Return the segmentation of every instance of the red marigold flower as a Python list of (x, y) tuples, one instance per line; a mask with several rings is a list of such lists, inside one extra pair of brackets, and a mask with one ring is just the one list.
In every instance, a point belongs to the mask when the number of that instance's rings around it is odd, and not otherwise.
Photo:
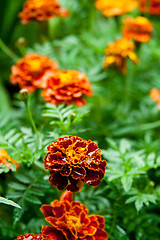
[(50, 175), (49, 180), (52, 186), (56, 186), (60, 190), (66, 189), (73, 192), (79, 191), (81, 187), (81, 183), (83, 182), (89, 185), (94, 186), (98, 186), (104, 176), (106, 164), (106, 160), (101, 160), (101, 151), (98, 147), (97, 144), (90, 140), (83, 140), (79, 137), (75, 136), (67, 136), (62, 138), (58, 138), (55, 142), (51, 143), (47, 148), (48, 152), (45, 157), (44, 161), (44, 165), (46, 169), (50, 169)]
[(19, 167), (19, 165), (14, 159), (10, 158), (10, 157), (7, 151), (3, 149), (0, 149), (0, 164), (4, 165), (8, 167), (9, 167), (10, 170), (13, 170), (11, 168), (12, 164), (15, 164), (17, 170)]
[(53, 17), (67, 17), (69, 16), (69, 12), (68, 10), (63, 8), (58, 2), (57, 0), (28, 0), (24, 3), (23, 7), (23, 11), (18, 14), (20, 15), (17, 15), (21, 18), (21, 22), (24, 24), (28, 24), (31, 21), (39, 21), (39, 22), (43, 21), (48, 20)]
[(50, 205), (42, 205), (41, 210), (44, 214), (45, 220), (51, 224), (51, 226), (42, 226), (42, 233), (56, 240), (106, 240), (108, 239), (108, 235), (104, 228), (105, 228), (105, 221), (103, 217), (98, 215), (88, 215), (88, 208), (84, 205), (79, 202), (75, 201), (70, 202), (66, 200), (61, 201), (55, 200), (53, 201), (52, 201)]
[(48, 236), (40, 234), (36, 234), (26, 233), (28, 234), (18, 236), (15, 240), (53, 240)]
[(10, 80), (12, 84), (19, 84), (21, 89), (25, 88), (26, 89), (30, 92), (34, 92), (36, 88), (45, 88), (48, 77), (50, 74), (58, 70), (59, 67), (57, 63), (53, 60), (45, 56), (33, 53), (28, 53), (30, 54), (27, 54), (14, 65), (12, 67), (12, 71), (10, 76)]
[(160, 90), (159, 90), (155, 88), (153, 88), (150, 92), (150, 94), (149, 94), (152, 99), (156, 102), (158, 103), (158, 108), (160, 111)]
[(134, 52), (133, 52), (135, 48), (134, 42), (125, 38), (119, 40), (117, 40), (112, 43), (108, 45), (105, 51), (106, 57), (104, 64), (104, 68), (108, 68), (110, 65), (114, 65), (124, 74), (128, 73), (127, 72), (127, 66), (126, 62), (127, 58), (128, 58), (134, 62), (134, 63), (138, 64), (139, 62), (138, 58)]
[(120, 15), (124, 15), (125, 13), (133, 11), (134, 9), (138, 7), (138, 3), (137, 0), (113, 0), (115, 1), (107, 0), (96, 0), (95, 4), (96, 8), (102, 12), (104, 16), (109, 17), (117, 16)]
[(79, 71), (71, 70), (67, 70), (63, 71), (60, 71), (55, 74), (54, 74), (48, 78), (48, 81), (47, 86), (41, 94), (45, 101), (49, 102), (53, 104), (58, 104), (65, 103), (69, 105), (73, 102), (78, 106), (82, 106), (85, 104), (85, 100), (83, 97), (83, 95), (90, 97), (93, 94), (91, 89), (91, 85), (88, 79), (84, 73), (80, 73)]
[(146, 18), (144, 17), (139, 16), (135, 18), (130, 17), (126, 18), (123, 24), (122, 33), (123, 31), (123, 37), (130, 39), (134, 39), (136, 41), (144, 43), (149, 42), (150, 39), (153, 31), (153, 26), (151, 22)]
[(140, 12), (149, 14), (154, 15), (160, 16), (160, 0), (149, 0), (151, 1), (145, 0), (139, 0), (139, 8)]

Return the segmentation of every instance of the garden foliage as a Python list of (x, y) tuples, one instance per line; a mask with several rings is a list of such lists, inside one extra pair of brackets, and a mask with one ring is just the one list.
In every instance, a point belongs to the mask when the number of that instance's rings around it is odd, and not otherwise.
[[(96, 142), (102, 151), (102, 159), (107, 160), (107, 165), (105, 175), (99, 187), (84, 185), (83, 190), (76, 195), (76, 201), (79, 201), (89, 209), (89, 214), (97, 214), (105, 217), (105, 228), (108, 233), (110, 240), (159, 240), (160, 232), (160, 200), (160, 186), (159, 182), (160, 174), (160, 113), (156, 103), (148, 96), (152, 88), (160, 88), (159, 70), (160, 66), (160, 33), (159, 24), (160, 18), (156, 16), (146, 15), (153, 25), (153, 32), (151, 40), (147, 43), (137, 44), (135, 51), (140, 62), (136, 66), (129, 58), (127, 62), (128, 73), (124, 74), (112, 66), (107, 69), (103, 69), (105, 48), (110, 43), (121, 37), (122, 23), (127, 15), (134, 17), (141, 15), (138, 9), (119, 17), (106, 18), (101, 12), (96, 9), (93, 0), (63, 0), (59, 1), (70, 13), (69, 18), (54, 18), (43, 24), (32, 22), (27, 25), (22, 25), (17, 15), (22, 9), (22, 5), (24, 1), (0, 0), (1, 7), (0, 24), (0, 62), (0, 148), (6, 150), (12, 158), (20, 164), (18, 170), (13, 163), (10, 167), (0, 164), (0, 240), (12, 240), (25, 233), (40, 234), (41, 226), (47, 224), (40, 210), (41, 204), (48, 204), (55, 199), (59, 199), (62, 192), (51, 186), (48, 180), (50, 173), (44, 167), (44, 157), (47, 152), (46, 147), (58, 138), (70, 135), (79, 137)], [(93, 96), (88, 98), (86, 106), (78, 107), (73, 104), (69, 105), (63, 104), (55, 105), (45, 102), (40, 94), (40, 89), (26, 95), (19, 93), (19, 87), (11, 84), (9, 80), (12, 66), (27, 53), (35, 53), (45, 55), (56, 61), (59, 65), (61, 71), (70, 69), (85, 73), (92, 86)]]

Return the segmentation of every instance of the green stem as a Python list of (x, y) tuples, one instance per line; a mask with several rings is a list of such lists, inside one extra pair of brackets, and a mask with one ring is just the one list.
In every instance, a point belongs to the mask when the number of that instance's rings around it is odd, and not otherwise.
[(75, 198), (77, 194), (77, 192), (72, 192), (72, 201), (75, 201)]
[(113, 231), (116, 224), (116, 218), (117, 220), (116, 212), (116, 208), (114, 208), (113, 220), (112, 223), (109, 233), (108, 234), (110, 238), (111, 234)]
[(128, 67), (128, 71), (125, 81), (126, 79), (125, 86), (125, 92), (124, 97), (126, 102), (128, 100), (130, 96), (132, 83), (133, 79), (133, 63), (131, 62), (129, 62)]
[(50, 40), (51, 40), (55, 39), (56, 35), (56, 29), (57, 29), (60, 22), (60, 19), (58, 18), (53, 18), (49, 20), (48, 23), (48, 36)]
[(8, 47), (2, 40), (1, 38), (0, 40), (0, 50), (1, 48), (3, 52), (10, 57), (13, 61), (17, 62), (18, 58), (19, 59), (17, 55), (9, 48)]
[(34, 121), (33, 118), (30, 108), (30, 99), (28, 96), (27, 101), (25, 101), (26, 108), (29, 119), (33, 129), (36, 134), (38, 135), (38, 130), (37, 129)]

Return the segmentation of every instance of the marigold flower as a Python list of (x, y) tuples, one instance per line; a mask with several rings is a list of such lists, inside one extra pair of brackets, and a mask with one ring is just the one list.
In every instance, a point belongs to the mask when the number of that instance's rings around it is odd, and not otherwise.
[(17, 170), (19, 167), (19, 165), (14, 159), (10, 158), (10, 157), (7, 151), (3, 149), (0, 149), (0, 164), (4, 165), (8, 167), (9, 167), (10, 170), (12, 170), (11, 166), (13, 165), (11, 164), (15, 164)]
[(64, 103), (69, 105), (73, 102), (74, 103), (78, 106), (82, 106), (85, 104), (85, 100), (83, 97), (83, 95), (90, 97), (93, 94), (91, 89), (91, 85), (88, 79), (84, 73), (80, 73), (79, 71), (71, 70), (63, 70), (65, 71), (60, 71), (55, 74), (54, 74), (48, 78), (48, 81), (47, 86), (41, 94), (45, 101), (49, 102), (53, 104), (59, 104)]
[(51, 143), (47, 148), (48, 152), (45, 157), (44, 161), (44, 165), (46, 169), (50, 169), (50, 175), (49, 180), (52, 186), (56, 186), (60, 190), (66, 189), (75, 192), (81, 190), (82, 184), (83, 182), (89, 185), (94, 186), (98, 186), (104, 176), (106, 164), (106, 160), (101, 160), (101, 151), (98, 147), (97, 144), (90, 140), (83, 140), (79, 137), (75, 136), (67, 136), (62, 138), (58, 138), (55, 142)]
[(107, 46), (105, 53), (107, 55), (104, 63), (104, 68), (108, 68), (109, 66), (113, 64), (121, 70), (123, 74), (126, 74), (127, 72), (127, 66), (126, 61), (128, 57), (130, 59), (136, 64), (140, 63), (139, 62), (138, 58), (134, 52), (135, 46), (133, 42), (132, 41), (125, 38), (122, 39), (118, 40), (117, 40)]
[(141, 13), (146, 13), (148, 14), (160, 16), (160, 0), (139, 0), (139, 9)]
[(155, 88), (153, 88), (150, 92), (150, 94), (149, 94), (152, 99), (156, 102), (158, 103), (158, 108), (160, 111), (160, 90), (159, 90)]
[(43, 21), (48, 20), (53, 17), (67, 17), (69, 16), (69, 12), (68, 10), (63, 8), (58, 2), (57, 0), (28, 0), (24, 3), (23, 7), (23, 11), (18, 14), (20, 15), (17, 15), (21, 18), (21, 22), (24, 24), (28, 24), (31, 21), (39, 21), (39, 22)]
[(123, 34), (123, 37), (130, 39), (134, 39), (136, 41), (144, 43), (148, 42), (150, 39), (153, 31), (153, 27), (152, 23), (146, 18), (140, 16), (135, 18), (129, 17), (126, 19), (125, 19), (122, 30)]
[(84, 205), (77, 201), (72, 201), (70, 202), (66, 200), (63, 201), (53, 200), (50, 205), (42, 205), (41, 210), (44, 214), (45, 220), (51, 224), (51, 226), (42, 226), (42, 233), (56, 240), (92, 240), (106, 240), (108, 239), (108, 235), (106, 231), (104, 229), (105, 225), (105, 221), (103, 217), (98, 215), (88, 215), (88, 208)]
[(45, 236), (41, 234), (36, 234), (26, 233), (28, 234), (18, 236), (15, 240), (51, 240), (51, 238), (50, 237), (45, 235)]
[(21, 89), (26, 89), (30, 92), (34, 92), (36, 88), (45, 88), (48, 77), (50, 74), (58, 70), (59, 67), (57, 63), (53, 60), (45, 56), (38, 54), (32, 53), (28, 53), (30, 54), (27, 54), (14, 65), (12, 67), (12, 71), (10, 76), (10, 80), (12, 84), (19, 84)]
[(101, 11), (103, 15), (107, 17), (111, 17), (115, 16), (124, 15), (125, 13), (133, 11), (134, 9), (138, 7), (138, 3), (137, 0), (113, 0), (115, 1), (107, 0), (96, 0), (95, 5), (97, 9)]

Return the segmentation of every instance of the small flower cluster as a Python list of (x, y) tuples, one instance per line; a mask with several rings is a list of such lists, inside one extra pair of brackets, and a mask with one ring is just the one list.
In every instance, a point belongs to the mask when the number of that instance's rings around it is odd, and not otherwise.
[(24, 24), (28, 24), (31, 21), (39, 21), (39, 22), (43, 21), (48, 20), (53, 17), (68, 17), (69, 15), (69, 11), (65, 9), (59, 4), (57, 0), (28, 0), (24, 3), (23, 10), (23, 11), (19, 13), (19, 17), (21, 18), (21, 22)]
[(19, 165), (15, 160), (11, 158), (6, 150), (2, 149), (0, 149), (0, 165), (3, 165), (9, 168), (9, 170), (12, 170), (11, 166), (13, 165), (11, 164), (14, 164), (17, 170), (19, 167)]
[(96, 0), (95, 4), (96, 8), (102, 12), (104, 16), (109, 17), (117, 16), (122, 15), (129, 12), (133, 11), (134, 9), (138, 7), (138, 2), (135, 0), (116, 0), (112, 1), (108, 0)]
[[(126, 18), (124, 21), (122, 29), (122, 38), (114, 41), (114, 42), (108, 45), (107, 46), (105, 50), (106, 57), (104, 63), (104, 68), (108, 68), (111, 64), (117, 67), (123, 74), (127, 74), (127, 57), (131, 60), (136, 64), (140, 63), (139, 62), (138, 58), (134, 52), (135, 48), (135, 46), (133, 40), (140, 43), (144, 43), (149, 42), (150, 39), (152, 35), (153, 29), (153, 25), (147, 18), (139, 16), (135, 18), (131, 17)], [(138, 7), (138, 1), (134, 0), (130, 1), (126, 0), (116, 0), (112, 2), (108, 0), (104, 1), (105, 0), (97, 0), (95, 3), (96, 8), (101, 11), (105, 17), (116, 17), (132, 11), (136, 8)], [(117, 17), (116, 19), (116, 24), (117, 22)]]
[(43, 89), (42, 96), (44, 100), (53, 104), (59, 104), (63, 103), (68, 104), (74, 103), (78, 106), (82, 106), (86, 103), (83, 95), (88, 97), (92, 96), (91, 84), (85, 74), (74, 70), (66, 70), (60, 71), (57, 63), (53, 60), (45, 56), (39, 54), (31, 53), (27, 54), (14, 65), (12, 67), (12, 72), (10, 78), (11, 84), (19, 84), (21, 89), (26, 89), (30, 92), (34, 92), (37, 88)]
[(126, 18), (123, 24), (122, 32), (123, 36), (124, 37), (128, 39), (132, 39), (138, 42), (144, 43), (149, 42), (150, 39), (152, 35), (153, 30), (153, 26), (151, 22), (146, 18), (144, 17), (139, 16), (135, 18), (130, 17)]
[(151, 1), (145, 0), (139, 0), (139, 9), (141, 13), (144, 13), (153, 15), (160, 16), (160, 0), (149, 0)]
[(105, 53), (107, 56), (104, 63), (104, 68), (108, 68), (109, 66), (113, 64), (114, 65), (124, 74), (128, 73), (127, 72), (127, 67), (126, 60), (127, 58), (131, 59), (134, 63), (138, 64), (139, 61), (138, 58), (134, 52), (135, 46), (133, 42), (132, 41), (125, 38), (119, 40), (117, 40), (113, 42), (114, 43), (108, 45), (105, 51)]
[(150, 94), (150, 98), (151, 98), (156, 102), (158, 103), (158, 108), (160, 111), (160, 90), (159, 90), (155, 88), (153, 88), (150, 92), (149, 96)]
[(102, 239), (107, 240), (109, 236), (105, 230), (105, 222), (104, 217), (97, 215), (88, 215), (89, 212), (87, 207), (78, 201), (75, 201), (73, 197), (73, 192), (79, 192), (83, 186), (82, 182), (92, 186), (98, 186), (104, 176), (106, 161), (101, 159), (101, 152), (97, 145), (91, 140), (87, 141), (75, 136), (66, 136), (58, 139), (47, 147), (48, 151), (44, 160), (44, 165), (46, 169), (50, 169), (50, 175), (49, 180), (52, 186), (56, 186), (59, 190), (66, 189), (71, 191), (64, 191), (60, 198), (60, 201), (56, 200), (52, 201), (50, 205), (45, 204), (40, 207), (46, 221), (51, 225), (42, 226), (41, 234), (27, 234), (19, 236), (16, 240), (50, 240), (54, 239), (59, 240), (98, 240)]

